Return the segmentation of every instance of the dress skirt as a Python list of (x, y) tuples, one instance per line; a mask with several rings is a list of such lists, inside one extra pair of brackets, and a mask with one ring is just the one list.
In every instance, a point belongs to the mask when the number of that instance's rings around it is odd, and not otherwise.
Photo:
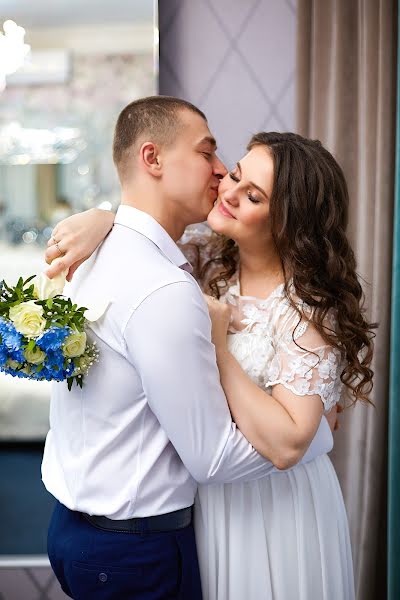
[(289, 471), (275, 473), (256, 481), (200, 486), (195, 505), (195, 526), (204, 600), (355, 600), (352, 558), (347, 518), (340, 486), (329, 456), (323, 455), (308, 463), (297, 465)]

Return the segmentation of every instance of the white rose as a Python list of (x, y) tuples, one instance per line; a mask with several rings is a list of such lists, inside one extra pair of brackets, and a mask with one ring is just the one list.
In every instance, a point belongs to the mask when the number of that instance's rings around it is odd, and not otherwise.
[(6, 366), (11, 368), (15, 370), (21, 366), (21, 364), (17, 361), (12, 359), (8, 359), (6, 363)]
[(67, 337), (63, 346), (63, 352), (64, 356), (71, 358), (80, 356), (85, 352), (86, 346), (87, 337), (85, 332), (80, 333), (74, 333)]
[(62, 294), (65, 285), (66, 279), (67, 271), (64, 271), (52, 279), (48, 278), (44, 273), (42, 273), (34, 278), (33, 282), (34, 286), (34, 293), (36, 297), (40, 300), (46, 300)]
[(28, 363), (37, 365), (43, 363), (46, 357), (46, 354), (41, 350), (37, 347), (36, 348), (36, 352), (35, 350), (31, 350), (25, 349), (24, 353), (25, 359), (26, 359)]
[(42, 306), (36, 304), (32, 299), (31, 301), (25, 302), (10, 308), (9, 315), (10, 320), (14, 323), (16, 330), (28, 338), (36, 337), (42, 333), (45, 327), (46, 322), (43, 318), (43, 310)]

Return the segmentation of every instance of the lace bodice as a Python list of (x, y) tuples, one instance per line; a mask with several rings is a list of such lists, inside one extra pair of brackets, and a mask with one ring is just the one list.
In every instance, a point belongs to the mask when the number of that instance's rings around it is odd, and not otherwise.
[[(233, 320), (229, 330), (228, 339), (228, 348), (252, 380), (261, 387), (270, 391), (274, 385), (281, 384), (299, 396), (310, 395), (319, 395), (324, 405), (325, 411), (329, 411), (340, 399), (343, 385), (340, 379), (342, 364), (340, 351), (326, 344), (313, 325), (303, 318), (300, 322), (298, 313), (285, 296), (283, 284), (277, 287), (266, 300), (241, 296), (238, 282), (230, 286), (221, 300), (231, 305)], [(304, 316), (311, 316), (311, 309), (304, 305), (300, 307)], [(329, 327), (335, 329), (335, 320), (331, 314)]]
[[(222, 296), (221, 301), (229, 304), (232, 308), (232, 320), (228, 333), (228, 348), (248, 375), (258, 386), (270, 392), (273, 386), (281, 384), (298, 396), (319, 395), (327, 412), (340, 400), (343, 392), (343, 385), (340, 378), (344, 365), (339, 350), (327, 344), (309, 320), (312, 315), (312, 309), (300, 301), (296, 301), (294, 291), (292, 296), (304, 317), (299, 322), (299, 314), (286, 297), (283, 284), (278, 286), (265, 300), (241, 295), (239, 282), (236, 276)], [(199, 264), (210, 258), (216, 242), (213, 235), (203, 229), (187, 232), (182, 240), (182, 248), (190, 260), (193, 256), (193, 247), (197, 246), (198, 252), (196, 258)], [(325, 325), (335, 331), (336, 323), (334, 313), (330, 312), (327, 317)]]

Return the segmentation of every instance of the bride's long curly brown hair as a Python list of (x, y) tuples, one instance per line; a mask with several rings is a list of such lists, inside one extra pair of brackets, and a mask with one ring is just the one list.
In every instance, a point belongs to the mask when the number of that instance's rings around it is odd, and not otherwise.
[[(264, 146), (272, 157), (274, 165), (274, 177), (272, 194), (270, 200), (270, 223), (272, 234), (283, 268), (286, 296), (299, 313), (299, 321), (304, 317), (289, 292), (289, 283), (293, 283), (297, 298), (313, 308), (312, 322), (326, 343), (340, 350), (345, 365), (340, 379), (348, 389), (353, 401), (360, 400), (370, 403), (368, 396), (373, 386), (373, 372), (370, 367), (373, 353), (373, 330), (377, 325), (368, 322), (365, 316), (363, 291), (356, 272), (356, 260), (346, 235), (349, 199), (347, 185), (341, 168), (331, 154), (316, 140), (311, 140), (292, 133), (262, 133), (253, 136), (246, 149), (250, 150), (256, 146)], [(237, 270), (238, 258), (238, 249), (233, 240), (224, 238), (219, 253), (203, 267), (203, 278), (212, 265), (221, 267), (218, 274), (208, 283), (211, 294), (219, 298), (221, 291)], [(335, 310), (337, 322), (336, 331), (329, 330), (324, 323), (327, 314), (331, 309)]]

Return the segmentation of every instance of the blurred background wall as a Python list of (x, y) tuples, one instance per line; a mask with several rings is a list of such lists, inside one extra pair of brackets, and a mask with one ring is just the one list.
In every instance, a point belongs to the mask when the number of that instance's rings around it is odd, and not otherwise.
[(210, 126), (217, 139), (220, 156), (230, 167), (241, 157), (252, 134), (261, 131), (292, 131), (295, 127), (296, 55), (296, 0), (195, 0), (161, 0), (159, 4), (160, 56), (159, 93), (185, 98), (201, 108), (208, 118)]

